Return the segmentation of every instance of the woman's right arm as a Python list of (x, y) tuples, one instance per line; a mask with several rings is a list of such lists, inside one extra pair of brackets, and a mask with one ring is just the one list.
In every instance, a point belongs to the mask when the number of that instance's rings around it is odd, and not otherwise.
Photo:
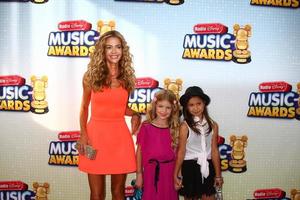
[(83, 145), (88, 144), (87, 127), (87, 125), (89, 106), (91, 98), (91, 89), (87, 84), (85, 80), (85, 76), (84, 75), (82, 83), (83, 87), (83, 92), (80, 110), (80, 137), (79, 142), (80, 146), (78, 150), (81, 154), (84, 150), (84, 149)]
[(176, 162), (175, 166), (174, 175), (174, 185), (176, 190), (180, 189), (181, 187), (182, 181), (182, 177), (180, 172), (183, 161), (185, 156), (186, 148), (186, 144), (188, 133), (188, 128), (186, 123), (184, 122), (180, 125), (179, 138), (178, 146)]

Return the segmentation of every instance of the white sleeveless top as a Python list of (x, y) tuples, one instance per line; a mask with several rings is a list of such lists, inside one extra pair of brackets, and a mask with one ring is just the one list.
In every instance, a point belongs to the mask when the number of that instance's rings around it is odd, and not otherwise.
[(198, 121), (197, 128), (199, 129), (201, 134), (198, 134), (191, 129), (188, 125), (187, 123), (186, 123), (188, 127), (188, 136), (186, 146), (186, 151), (184, 160), (197, 160), (197, 163), (201, 166), (201, 170), (202, 178), (207, 178), (209, 174), (209, 169), (207, 160), (212, 158), (211, 157), (211, 146), (213, 131), (212, 131), (207, 135), (206, 133), (209, 127), (207, 121), (204, 117), (201, 123), (198, 117), (197, 118), (195, 117), (194, 121)]

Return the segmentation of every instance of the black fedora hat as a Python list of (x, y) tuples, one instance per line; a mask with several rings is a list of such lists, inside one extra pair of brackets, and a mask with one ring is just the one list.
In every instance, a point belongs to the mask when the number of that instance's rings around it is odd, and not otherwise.
[(201, 98), (203, 101), (204, 99), (204, 101), (207, 106), (210, 102), (210, 97), (204, 93), (202, 89), (200, 87), (196, 86), (192, 86), (188, 88), (187, 88), (185, 92), (180, 98), (180, 100), (179, 100), (181, 105), (184, 106), (186, 105), (190, 98), (197, 96)]

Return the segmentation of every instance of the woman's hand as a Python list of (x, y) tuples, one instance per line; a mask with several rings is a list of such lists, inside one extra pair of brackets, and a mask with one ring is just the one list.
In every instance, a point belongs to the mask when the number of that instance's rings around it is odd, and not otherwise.
[(76, 147), (79, 153), (79, 154), (83, 155), (84, 153), (84, 146), (88, 144), (88, 139), (86, 135), (81, 135), (79, 140), (77, 142)]
[(131, 130), (133, 135), (136, 135), (137, 132), (141, 123), (141, 116), (137, 113), (133, 115), (132, 114), (131, 123)]
[(143, 173), (140, 172), (136, 173), (136, 178), (135, 187), (139, 189), (142, 189), (143, 183), (143, 179), (142, 174)]

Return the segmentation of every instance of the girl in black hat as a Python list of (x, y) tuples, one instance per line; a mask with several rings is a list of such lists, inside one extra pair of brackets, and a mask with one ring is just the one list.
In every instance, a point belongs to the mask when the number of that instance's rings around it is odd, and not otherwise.
[(222, 187), (223, 183), (223, 179), (221, 175), (220, 158), (217, 142), (218, 134), (218, 124), (210, 118), (207, 110), (207, 106), (210, 102), (210, 98), (204, 93), (202, 89), (196, 86), (192, 86), (187, 89), (180, 99), (180, 103), (183, 108), (184, 121), (181, 125), (180, 129), (179, 138), (178, 150), (176, 164), (174, 172), (174, 178), (175, 188), (179, 190), (181, 195), (183, 195), (185, 200), (194, 200), (198, 199), (205, 200), (215, 200), (214, 194), (216, 193), (215, 187)]

